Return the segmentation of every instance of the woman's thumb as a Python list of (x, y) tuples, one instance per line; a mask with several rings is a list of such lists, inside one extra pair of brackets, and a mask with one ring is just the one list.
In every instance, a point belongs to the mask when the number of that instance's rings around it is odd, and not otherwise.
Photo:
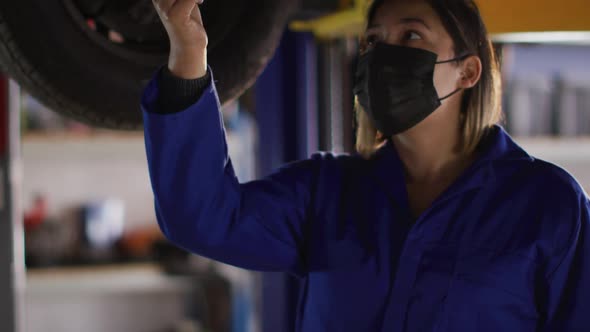
[[(203, 22), (199, 6), (198, 5), (194, 7), (191, 13), (191, 18), (197, 23), (202, 26), (203, 26)], [(201, 4), (205, 1), (201, 0), (200, 0), (200, 4)]]

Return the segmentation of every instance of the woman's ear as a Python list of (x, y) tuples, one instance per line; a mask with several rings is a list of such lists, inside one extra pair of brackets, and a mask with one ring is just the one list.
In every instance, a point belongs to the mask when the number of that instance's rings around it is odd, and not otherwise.
[(475, 86), (479, 81), (481, 77), (482, 71), (482, 64), (480, 58), (477, 56), (470, 56), (462, 61), (461, 68), (459, 87), (465, 89), (469, 89)]

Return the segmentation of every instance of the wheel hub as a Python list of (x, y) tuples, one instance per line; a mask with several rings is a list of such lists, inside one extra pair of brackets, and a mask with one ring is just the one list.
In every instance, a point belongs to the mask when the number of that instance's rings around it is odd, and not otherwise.
[(168, 45), (166, 33), (153, 6), (151, 0), (62, 0), (76, 21), (84, 30), (88, 31), (93, 39), (114, 52), (122, 53), (126, 52), (129, 57), (129, 52), (135, 53), (139, 52), (143, 55), (149, 54), (161, 56), (166, 54), (168, 50)]

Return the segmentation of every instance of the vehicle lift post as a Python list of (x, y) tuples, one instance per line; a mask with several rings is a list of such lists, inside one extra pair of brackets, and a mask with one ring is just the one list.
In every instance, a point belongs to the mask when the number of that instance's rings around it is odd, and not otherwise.
[(0, 331), (8, 331), (21, 332), (25, 331), (24, 306), (24, 294), (26, 278), (25, 271), (23, 220), (20, 194), (22, 185), (22, 165), (20, 141), (20, 91), (18, 85), (0, 72)]

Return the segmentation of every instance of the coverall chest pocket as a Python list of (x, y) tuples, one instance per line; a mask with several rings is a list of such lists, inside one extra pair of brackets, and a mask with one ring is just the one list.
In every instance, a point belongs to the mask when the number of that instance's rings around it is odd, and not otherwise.
[(539, 316), (536, 309), (534, 295), (534, 287), (536, 266), (532, 259), (516, 253), (501, 253), (484, 250), (470, 250), (457, 256), (455, 271), (450, 285), (443, 316), (440, 322), (439, 331), (449, 331), (468, 330), (485, 332), (490, 331), (535, 331)]
[(409, 332), (424, 331), (436, 331), (440, 325), (452, 281), (457, 260), (458, 252), (457, 246), (453, 245), (437, 245), (429, 247), (418, 255), (414, 256), (416, 266), (415, 275), (406, 307), (405, 324), (404, 330)]

